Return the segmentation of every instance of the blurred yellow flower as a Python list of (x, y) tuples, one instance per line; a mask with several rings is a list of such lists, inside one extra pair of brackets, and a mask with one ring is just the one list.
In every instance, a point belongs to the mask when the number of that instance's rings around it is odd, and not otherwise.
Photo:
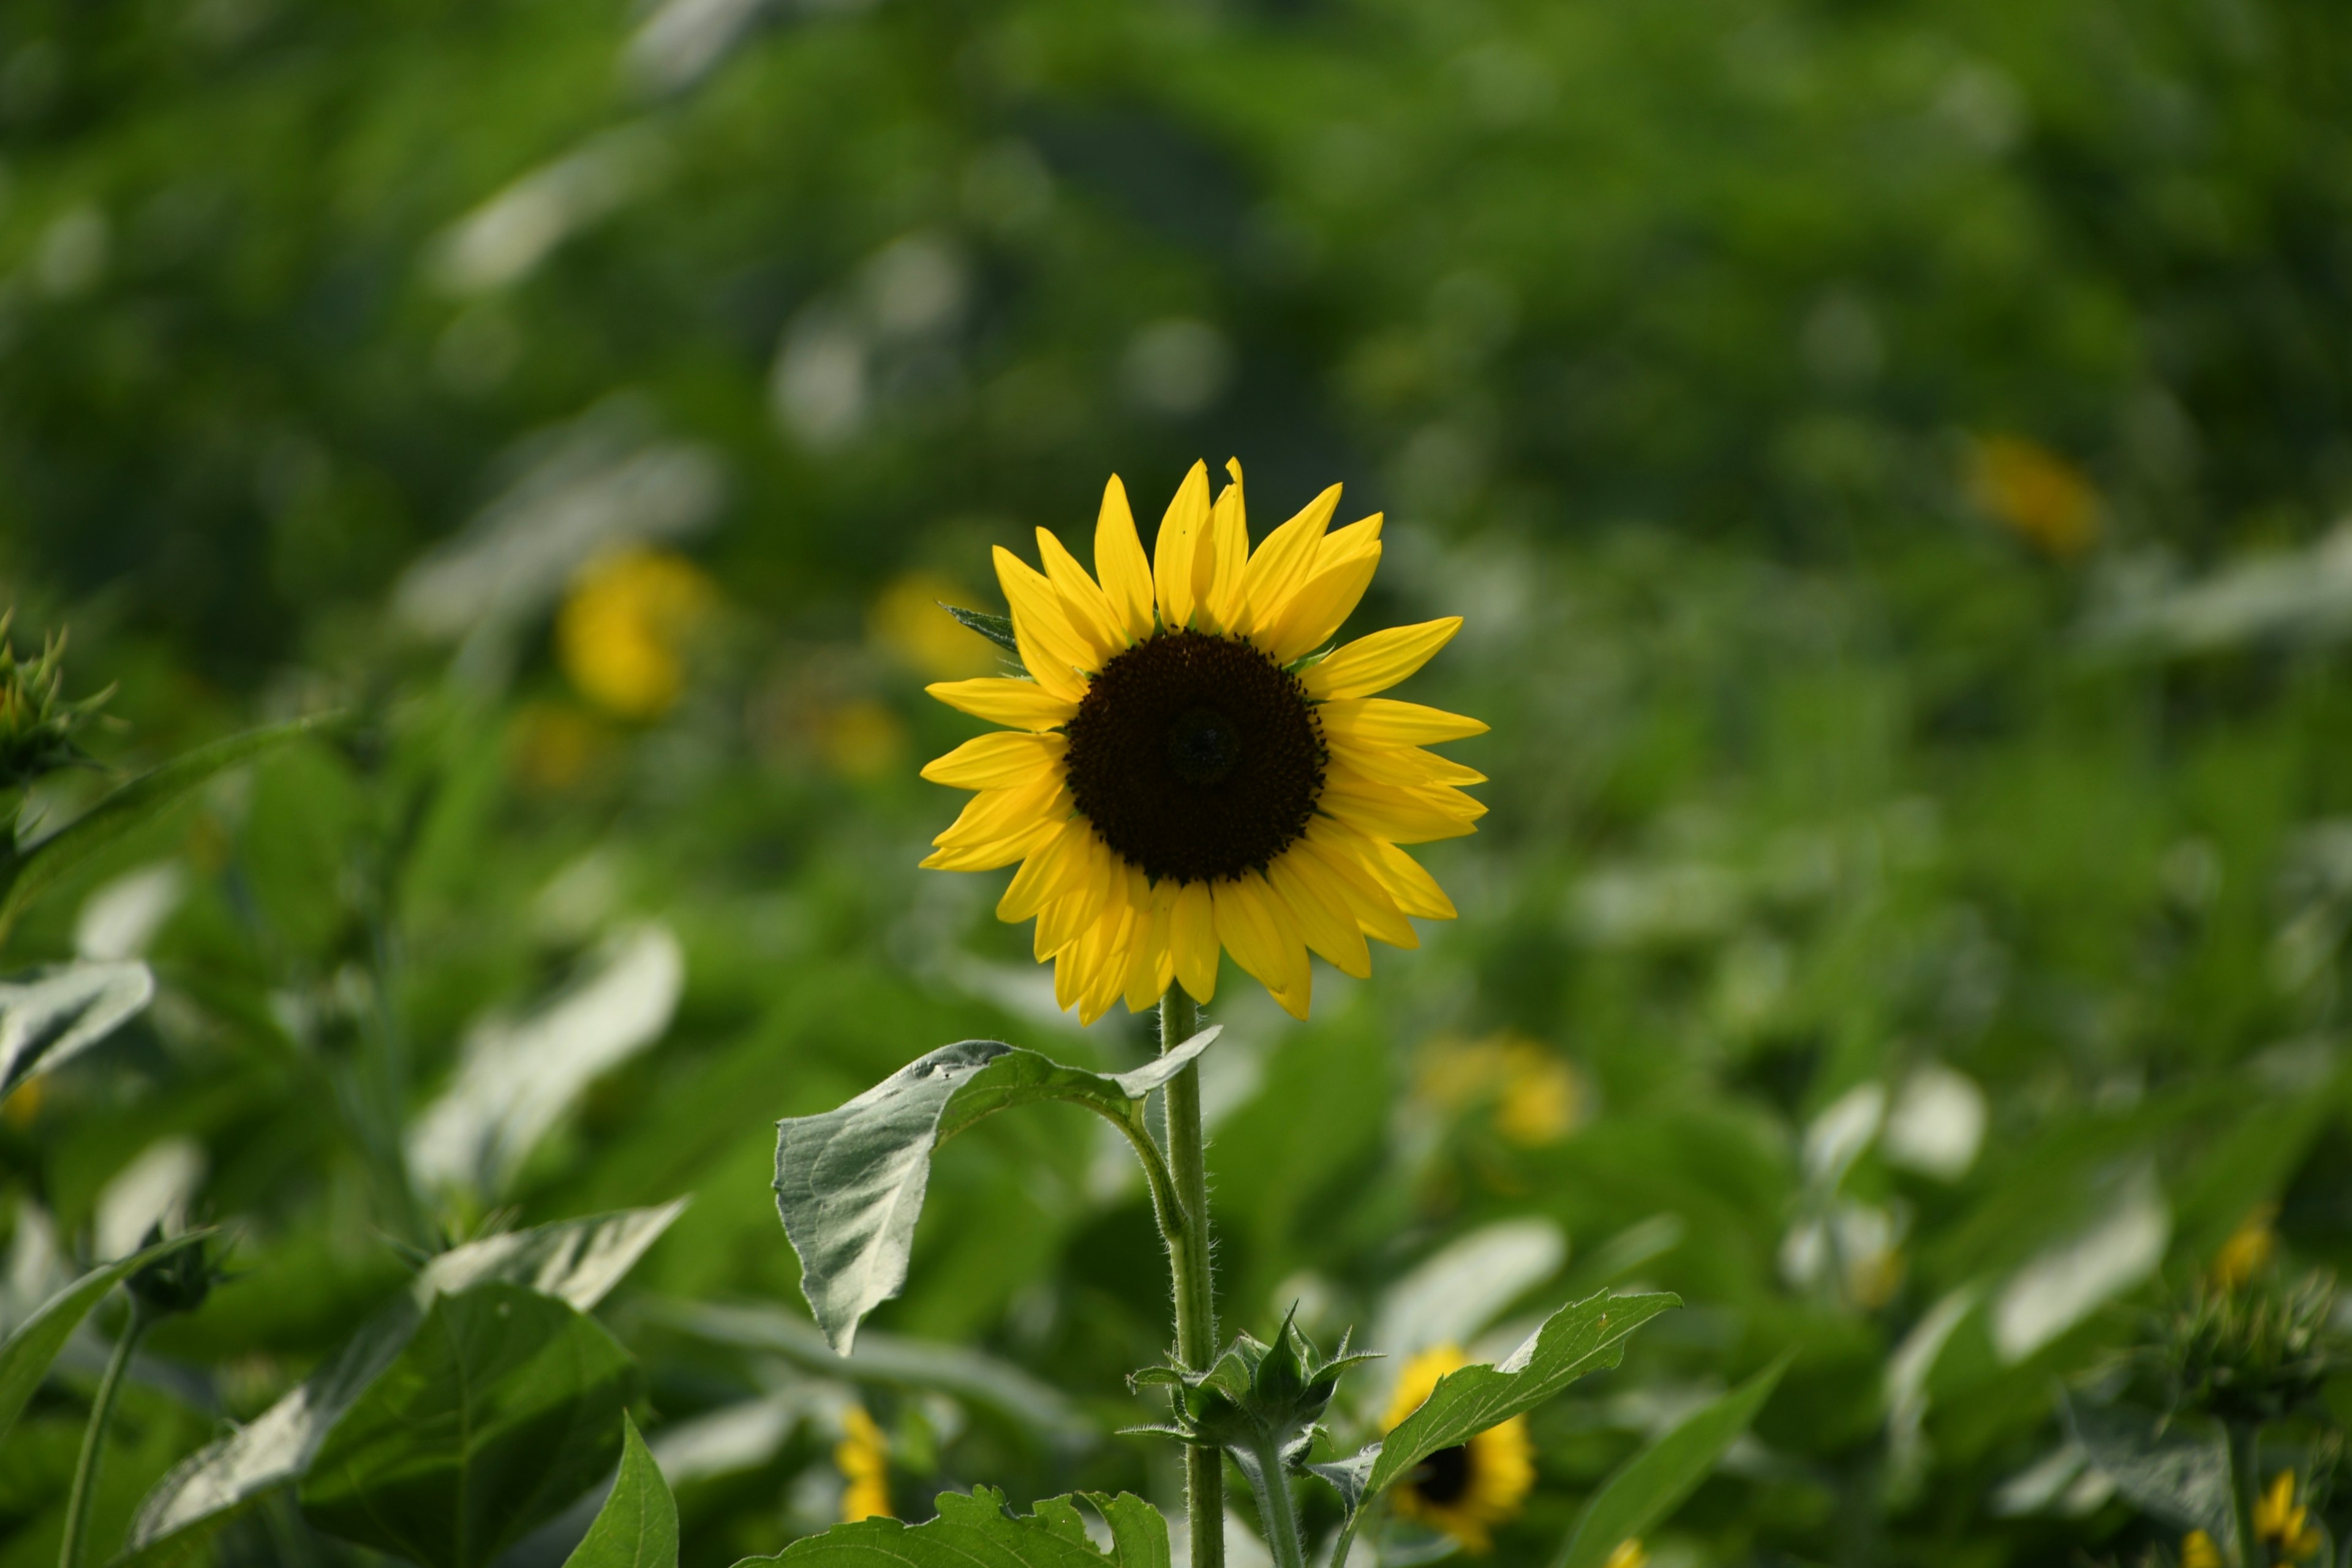
[(655, 720), (674, 706), (684, 688), (688, 641), (718, 604), (718, 592), (709, 577), (687, 559), (670, 552), (635, 549), (610, 554), (583, 569), (559, 615), (555, 632), (559, 659), (566, 675), (580, 693), (617, 716), (638, 721)]
[(1475, 1041), (1440, 1040), (1423, 1050), (1416, 1089), (1422, 1099), (1450, 1110), (1489, 1108), (1496, 1131), (1509, 1142), (1530, 1148), (1563, 1140), (1580, 1121), (1583, 1097), (1575, 1069), (1550, 1048), (1523, 1035), (1507, 1032)]
[(2179, 1555), (2179, 1568), (2223, 1568), (2223, 1560), (2212, 1537), (2205, 1531), (2196, 1530), (2189, 1532), (2182, 1540)]
[[(1442, 1449), (1427, 1458), (1391, 1493), (1396, 1513), (1453, 1536), (1468, 1552), (1481, 1554), (1492, 1550), (1492, 1528), (1517, 1515), (1534, 1482), (1532, 1447), (1525, 1416), (1515, 1416), (1472, 1437), (1466, 1444)], [(1468, 1363), (1460, 1348), (1446, 1344), (1418, 1353), (1403, 1364), (1382, 1428), (1391, 1431), (1427, 1399), (1441, 1378)]]
[(2242, 1288), (2267, 1267), (2276, 1252), (2277, 1239), (2271, 1224), (2275, 1215), (2275, 1205), (2263, 1205), (2247, 1215), (2216, 1253), (2210, 1272), (2214, 1288), (2224, 1292), (2233, 1292)]
[(2069, 559), (2080, 555), (2098, 540), (2102, 510), (2099, 495), (2086, 478), (2063, 458), (2028, 438), (1992, 434), (1973, 442), (1969, 483), (1975, 500), (1989, 515), (2034, 547), (2053, 558)]
[(529, 792), (557, 795), (574, 786), (604, 758), (614, 738), (595, 717), (566, 703), (533, 702), (521, 705), (509, 720), (507, 738), (508, 767), (516, 783)]
[(887, 775), (898, 771), (908, 747), (907, 728), (895, 710), (880, 702), (866, 698), (823, 709), (814, 716), (819, 751), (829, 769), (845, 777), (862, 781)]
[(1649, 1559), (1641, 1541), (1637, 1539), (1628, 1539), (1619, 1543), (1605, 1562), (1604, 1568), (1646, 1568)]
[(865, 1409), (851, 1405), (843, 1415), (844, 1436), (835, 1450), (835, 1462), (845, 1481), (841, 1509), (843, 1522), (853, 1522), (871, 1517), (894, 1517), (887, 1488), (887, 1440)]
[(941, 605), (971, 606), (975, 599), (971, 590), (944, 575), (915, 571), (900, 576), (887, 586), (868, 608), (868, 635), (875, 644), (899, 658), (915, 671), (936, 680), (959, 679), (999, 674), (1002, 657), (989, 641), (955, 621)]
[(2295, 1478), (2291, 1470), (2278, 1473), (2267, 1491), (2257, 1500), (2253, 1513), (2253, 1529), (2258, 1541), (2273, 1548), (2278, 1558), (2289, 1563), (2302, 1563), (2315, 1554), (2323, 1542), (2318, 1530), (2307, 1523), (2308, 1507), (2295, 1504)]
[(0, 1120), (16, 1128), (28, 1127), (37, 1117), (46, 1094), (46, 1079), (40, 1077), (34, 1077), (22, 1082), (0, 1102)]

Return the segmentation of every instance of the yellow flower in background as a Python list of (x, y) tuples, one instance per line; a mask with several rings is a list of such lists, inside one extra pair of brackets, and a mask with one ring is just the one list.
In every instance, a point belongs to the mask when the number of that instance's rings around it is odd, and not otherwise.
[[(1532, 1447), (1525, 1416), (1516, 1416), (1473, 1437), (1465, 1444), (1436, 1451), (1399, 1484), (1391, 1494), (1397, 1514), (1449, 1534), (1473, 1553), (1491, 1551), (1493, 1527), (1517, 1515), (1534, 1482)], [(1468, 1363), (1460, 1348), (1447, 1344), (1421, 1352), (1403, 1363), (1382, 1429), (1391, 1431), (1425, 1401), (1442, 1377)]]
[(936, 574), (915, 572), (900, 576), (886, 587), (869, 608), (867, 619), (870, 639), (922, 675), (942, 680), (988, 675), (1001, 668), (1002, 656), (940, 610), (942, 605), (969, 605), (973, 595), (963, 584)]
[(46, 1077), (35, 1076), (22, 1081), (0, 1101), (0, 1121), (20, 1129), (30, 1126), (37, 1118), (47, 1092)]
[(2302, 1563), (2315, 1554), (2323, 1542), (2318, 1530), (2307, 1523), (2308, 1508), (2295, 1503), (2295, 1479), (2293, 1471), (2282, 1471), (2274, 1477), (2271, 1486), (2258, 1500), (2253, 1510), (2253, 1527), (2257, 1541), (2273, 1548), (2278, 1557), (2288, 1563)]
[(813, 716), (818, 752), (831, 771), (845, 778), (862, 781), (879, 777), (895, 771), (905, 758), (908, 742), (906, 725), (889, 706), (870, 699), (860, 699), (821, 709)]
[(525, 789), (542, 794), (561, 793), (578, 784), (607, 755), (615, 739), (606, 725), (591, 714), (564, 703), (531, 702), (519, 706), (509, 721), (506, 735), (509, 768), (516, 782)]
[(835, 1462), (845, 1481), (841, 1509), (843, 1522), (853, 1522), (871, 1517), (893, 1517), (887, 1485), (888, 1440), (864, 1408), (851, 1405), (843, 1415), (843, 1437), (835, 1449)]
[(2263, 1205), (2247, 1215), (2214, 1256), (2210, 1276), (2215, 1288), (2226, 1293), (2241, 1289), (2267, 1267), (2276, 1253), (2277, 1240), (2272, 1223), (2275, 1214), (2275, 1205)]
[(2014, 436), (1994, 434), (1973, 442), (1969, 485), (1977, 502), (1988, 514), (2042, 552), (2062, 560), (2078, 556), (2097, 542), (2102, 509), (2098, 494), (2086, 478), (2064, 458), (2032, 441)]
[(557, 617), (556, 639), (559, 660), (568, 679), (583, 696), (617, 716), (640, 721), (656, 719), (675, 705), (685, 687), (687, 653), (692, 635), (717, 606), (718, 592), (709, 577), (686, 558), (668, 552), (635, 548), (603, 557), (582, 571)]
[(2179, 1554), (2179, 1568), (2223, 1568), (2223, 1562), (2216, 1543), (2209, 1533), (2201, 1530), (2193, 1530), (2182, 1538)]
[(1438, 1040), (1423, 1050), (1416, 1084), (1420, 1098), (1449, 1110), (1490, 1106), (1495, 1128), (1505, 1140), (1529, 1148), (1558, 1142), (1574, 1130), (1581, 1119), (1583, 1094), (1574, 1068), (1555, 1051), (1526, 1036), (1507, 1032), (1476, 1041)]
[(1637, 1539), (1628, 1539), (1619, 1543), (1605, 1561), (1604, 1568), (1646, 1568), (1649, 1559), (1641, 1541)]
[(922, 770), (930, 781), (979, 792), (923, 865), (971, 872), (1022, 863), (996, 912), (1009, 923), (1035, 919), (1034, 953), (1055, 963), (1056, 999), (1089, 1024), (1123, 996), (1134, 1012), (1150, 1007), (1173, 981), (1201, 1003), (1213, 997), (1222, 949), (1297, 1017), (1308, 1014), (1311, 950), (1350, 975), (1369, 975), (1368, 935), (1403, 948), (1419, 944), (1407, 917), (1452, 918), (1454, 908), (1425, 870), (1397, 846), (1468, 835), (1486, 808), (1459, 789), (1484, 776), (1422, 748), (1486, 731), (1478, 721), (1374, 695), (1409, 678), (1454, 637), (1458, 616), (1374, 633), (1313, 661), (1363, 595), (1381, 555), (1380, 515), (1331, 531), (1336, 485), (1250, 551), (1238, 462), (1213, 506), (1205, 465), (1194, 465), (1162, 519), (1154, 558), (1146, 558), (1119, 479), (1108, 481), (1097, 523), (1093, 576), (1044, 528), (1037, 531), (1043, 574), (1000, 547), (994, 556), (1028, 679), (975, 679), (929, 687), (942, 702), (1008, 728), (971, 741)]

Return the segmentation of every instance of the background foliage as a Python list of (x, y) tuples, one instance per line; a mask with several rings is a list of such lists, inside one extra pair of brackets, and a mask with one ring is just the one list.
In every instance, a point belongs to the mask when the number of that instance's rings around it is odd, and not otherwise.
[[(983, 883), (912, 869), (952, 804), (913, 769), (971, 729), (919, 689), (991, 661), (931, 601), (996, 606), (984, 551), (1041, 523), (1082, 541), (1105, 474), (1123, 473), (1148, 519), (1193, 458), (1242, 457), (1264, 530), (1333, 478), (1390, 517), (1391, 560), (1363, 619), (1464, 613), (1468, 629), (1411, 694), (1494, 722), (1457, 753), (1494, 777), (1481, 834), (1430, 854), (1464, 914), (1359, 985), (1324, 971), (1309, 1025), (1232, 985), (1208, 1065), (1228, 1322), (1380, 1331), (1380, 1349), (1508, 1331), (1569, 1295), (1634, 1281), (1682, 1294), (1615, 1373), (1536, 1413), (1539, 1488), (1498, 1552), (1549, 1562), (1597, 1481), (1648, 1436), (1793, 1352), (1749, 1436), (1649, 1543), (1654, 1561), (2028, 1563), (2174, 1542), (2085, 1463), (2054, 1397), (2221, 1252), (2340, 1266), (2352, 1253), (2343, 1046), (2352, 549), (2330, 530), (2352, 489), (2352, 25), (2308, 0), (1582, 3), (677, 0), (617, 5), (16, 0), (0, 13), (0, 564), (20, 635), (71, 623), (73, 692), (120, 682), (100, 760), (129, 770), (255, 721), (346, 706), (354, 727), (283, 749), (111, 850), (18, 922), (10, 962), (147, 957), (160, 990), (142, 1021), (0, 1110), (5, 1326), (175, 1205), (234, 1229), (236, 1277), (135, 1361), (98, 1501), (97, 1550), (112, 1552), (147, 1487), (228, 1421), (256, 1416), (402, 1288), (409, 1252), (501, 1227), (694, 1197), (599, 1319), (643, 1368), (639, 1424), (677, 1491), (687, 1562), (728, 1563), (836, 1518), (852, 1406), (875, 1416), (902, 1513), (943, 1486), (1171, 1494), (1120, 1379), (1164, 1352), (1164, 1280), (1139, 1184), (1075, 1112), (998, 1119), (941, 1152), (909, 1281), (844, 1370), (805, 1321), (767, 1186), (775, 1117), (822, 1110), (940, 1043), (990, 1035), (1120, 1071), (1150, 1049), (1140, 1020), (1074, 1028)], [(89, 1327), (6, 1438), (0, 1565), (50, 1562), (103, 1336)], [(215, 1538), (228, 1561), (342, 1562), (285, 1501)], [(26, 812), (63, 822), (106, 782), (69, 772), (37, 788)], [(558, 1563), (588, 1521), (574, 1510), (511, 1560)]]

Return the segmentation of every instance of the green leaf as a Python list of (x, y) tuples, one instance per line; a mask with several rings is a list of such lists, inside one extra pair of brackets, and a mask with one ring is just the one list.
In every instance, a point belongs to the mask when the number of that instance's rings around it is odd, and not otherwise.
[(1711, 1473), (1726, 1450), (1747, 1430), (1785, 1372), (1789, 1358), (1785, 1355), (1745, 1384), (1698, 1409), (1618, 1469), (1588, 1501), (1558, 1561), (1558, 1568), (1599, 1568), (1622, 1542), (1646, 1534), (1678, 1506)]
[(1082, 1520), (1067, 1497), (1044, 1500), (1031, 1517), (1009, 1514), (1002, 1492), (982, 1486), (970, 1496), (944, 1492), (937, 1498), (938, 1518), (912, 1528), (889, 1518), (876, 1518), (842, 1525), (796, 1542), (774, 1557), (748, 1559), (739, 1568), (754, 1563), (789, 1564), (795, 1568), (1169, 1568), (1170, 1551), (1165, 1521), (1149, 1503), (1125, 1494), (1106, 1500), (1098, 1494), (1085, 1494), (1110, 1526), (1114, 1550), (1108, 1555), (1095, 1548), (1085, 1533)]
[(677, 1568), (679, 1538), (677, 1510), (668, 1487), (632, 1420), (624, 1413), (624, 1452), (613, 1487), (585, 1537), (567, 1560), (565, 1568)]
[(1059, 1065), (1037, 1053), (991, 1040), (964, 1041), (934, 1050), (834, 1111), (779, 1121), (774, 1189), (783, 1226), (803, 1264), (803, 1291), (831, 1347), (847, 1356), (861, 1319), (904, 1284), (914, 1230), (927, 1188), (931, 1153), (939, 1145), (984, 1117), (1016, 1105), (1055, 1100), (1080, 1104), (1127, 1128), (1137, 1102), (1195, 1059), (1220, 1032), (1211, 1027), (1132, 1073), (1103, 1075)]
[(2127, 1404), (2097, 1405), (2062, 1393), (2062, 1406), (2067, 1429), (2090, 1461), (2133, 1504), (2176, 1531), (2203, 1530), (2226, 1545), (2236, 1538), (2227, 1447), (2219, 1432), (2196, 1430)]
[(128, 1551), (148, 1561), (165, 1561), (197, 1544), (201, 1531), (223, 1522), (274, 1488), (304, 1476), (331, 1429), (404, 1351), (436, 1298), (488, 1281), (518, 1285), (555, 1297), (583, 1312), (594, 1306), (683, 1211), (684, 1199), (663, 1206), (582, 1218), (476, 1240), (428, 1261), (405, 1293), (377, 1313), (302, 1384), (251, 1423), (189, 1457), (163, 1479), (142, 1503), (128, 1539)]
[(1020, 650), (1010, 616), (975, 611), (942, 604), (941, 607), (961, 625), (989, 639), (1016, 658), (1020, 658)]
[(1670, 1293), (1612, 1296), (1602, 1293), (1559, 1309), (1502, 1363), (1466, 1365), (1442, 1378), (1423, 1405), (1383, 1438), (1345, 1459), (1307, 1467), (1339, 1490), (1349, 1516), (1329, 1561), (1343, 1563), (1363, 1508), (1434, 1452), (1465, 1443), (1469, 1438), (1538, 1405), (1590, 1372), (1616, 1367), (1622, 1359), (1625, 1339), (1643, 1323), (1682, 1302)]
[(245, 731), (197, 748), (121, 785), (72, 822), (10, 856), (0, 868), (0, 942), (4, 942), (26, 906), (89, 857), (167, 809), (215, 774), (291, 740), (339, 722), (340, 715), (327, 715)]
[(635, 1363), (601, 1326), (562, 1300), (517, 1285), (492, 1281), (438, 1298), (400, 1356), (334, 1424), (299, 1488), (303, 1513), (320, 1530), (432, 1568), (478, 1568), (533, 1527), (558, 1513), (612, 1467), (623, 1444), (622, 1416), (635, 1384)]
[(60, 1065), (106, 1037), (145, 1007), (153, 995), (153, 977), (144, 963), (80, 963), (37, 968), (0, 983), (0, 1100), (25, 1080)]
[(5, 1342), (0, 1342), (0, 1435), (4, 1436), (40, 1384), (46, 1373), (86, 1316), (110, 1289), (142, 1268), (213, 1234), (209, 1231), (197, 1231), (172, 1238), (86, 1274), (40, 1305)]

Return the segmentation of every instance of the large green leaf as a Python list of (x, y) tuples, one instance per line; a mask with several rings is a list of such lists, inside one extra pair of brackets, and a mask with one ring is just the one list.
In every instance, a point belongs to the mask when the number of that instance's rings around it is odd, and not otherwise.
[(938, 1517), (913, 1528), (882, 1517), (841, 1525), (794, 1542), (774, 1557), (746, 1559), (744, 1564), (771, 1563), (800, 1568), (1169, 1568), (1170, 1552), (1165, 1521), (1150, 1504), (1124, 1493), (1116, 1498), (1084, 1494), (1110, 1527), (1114, 1545), (1108, 1555), (1094, 1546), (1071, 1498), (1045, 1499), (1030, 1517), (1010, 1515), (1001, 1492), (981, 1486), (970, 1497), (946, 1492), (937, 1497)]
[(305, 719), (246, 731), (193, 750), (121, 784), (73, 821), (8, 857), (0, 866), (0, 942), (4, 942), (26, 906), (86, 859), (167, 809), (215, 774), (285, 742), (339, 721), (339, 715)]
[(848, 1355), (861, 1319), (903, 1286), (935, 1148), (983, 1117), (1017, 1105), (1057, 1100), (1086, 1106), (1127, 1129), (1139, 1101), (1195, 1059), (1220, 1032), (1211, 1027), (1134, 1072), (1108, 1076), (1062, 1066), (1034, 1051), (988, 1040), (965, 1041), (934, 1050), (835, 1110), (778, 1122), (775, 1189), (782, 1223), (803, 1264), (803, 1290), (825, 1339), (837, 1353)]
[(625, 1412), (623, 1456), (613, 1487), (585, 1537), (566, 1561), (565, 1568), (677, 1568), (679, 1538), (677, 1510), (667, 1484), (633, 1422)]
[(22, 1081), (59, 1066), (106, 1037), (145, 1007), (153, 995), (154, 981), (145, 963), (79, 963), (38, 968), (0, 982), (0, 1100)]
[(110, 1289), (146, 1265), (203, 1239), (212, 1232), (198, 1231), (167, 1240), (86, 1274), (44, 1302), (0, 1346), (0, 1436), (4, 1436), (40, 1384), (47, 1371), (86, 1316)]
[(178, 1466), (143, 1500), (128, 1540), (131, 1552), (153, 1560), (168, 1559), (198, 1543), (202, 1531), (250, 1505), (269, 1489), (303, 1476), (331, 1427), (404, 1350), (436, 1298), (488, 1281), (520, 1285), (560, 1299), (580, 1311), (593, 1308), (684, 1209), (681, 1200), (666, 1205), (566, 1221), (471, 1242), (431, 1259), (405, 1292), (367, 1322), (300, 1385), (247, 1426), (203, 1448)]
[(636, 1383), (635, 1361), (600, 1325), (560, 1299), (509, 1283), (490, 1282), (437, 1298), (405, 1349), (331, 1427), (300, 1485), (305, 1516), (329, 1533), (435, 1568), (476, 1568), (573, 1500), (614, 1465), (622, 1446), (622, 1416)]
[(2061, 1402), (2066, 1427), (2089, 1461), (2131, 1503), (2176, 1531), (2203, 1530), (2226, 1545), (2236, 1536), (2227, 1447), (2221, 1433), (2186, 1422), (2167, 1421), (2155, 1413), (2121, 1402), (2102, 1406), (2063, 1393)]
[(1789, 1364), (1785, 1356), (1738, 1387), (1695, 1411), (1612, 1474), (1586, 1505), (1558, 1561), (1558, 1568), (1600, 1568), (1622, 1542), (1643, 1535), (1675, 1509), (1710, 1474), (1727, 1449), (1748, 1429)]
[(1547, 1400), (1586, 1373), (1619, 1365), (1626, 1338), (1645, 1321), (1682, 1303), (1670, 1293), (1610, 1295), (1603, 1293), (1559, 1308), (1502, 1363), (1466, 1365), (1443, 1377), (1423, 1403), (1383, 1439), (1342, 1460), (1307, 1467), (1340, 1491), (1349, 1516), (1330, 1561), (1342, 1563), (1364, 1508), (1433, 1453), (1454, 1447)]

